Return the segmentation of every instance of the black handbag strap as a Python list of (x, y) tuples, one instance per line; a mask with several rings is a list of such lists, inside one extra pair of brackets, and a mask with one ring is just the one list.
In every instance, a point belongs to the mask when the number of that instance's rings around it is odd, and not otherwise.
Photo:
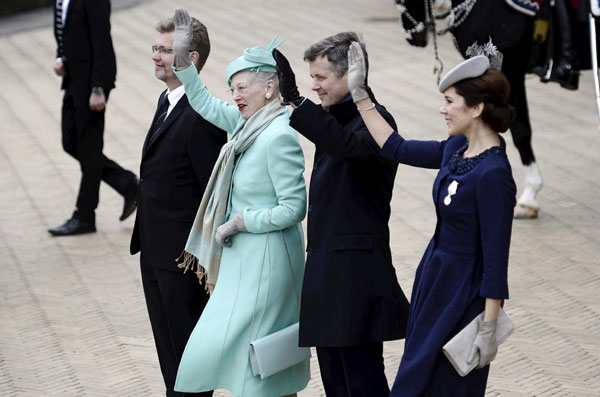
[[(268, 229), (266, 235), (265, 249), (264, 249), (260, 272), (259, 278), (259, 282), (252, 317), (251, 327), (249, 337), (249, 344), (252, 339), (252, 335), (255, 319), (256, 310), (258, 302), (259, 295), (263, 272), (264, 267), (264, 263), (268, 247), (270, 230), (272, 213), (272, 208), (269, 211), (269, 222)], [(300, 302), (295, 275), (293, 269), (289, 252), (285, 238), (282, 230), (280, 230), (286, 252), (291, 273), (298, 307), (298, 311), (300, 312)]]

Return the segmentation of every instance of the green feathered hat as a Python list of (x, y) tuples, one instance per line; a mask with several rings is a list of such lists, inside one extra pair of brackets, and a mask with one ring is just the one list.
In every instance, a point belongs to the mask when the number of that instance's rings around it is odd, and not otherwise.
[(227, 82), (230, 86), (232, 76), (237, 73), (244, 70), (249, 70), (257, 72), (276, 72), (276, 63), (272, 55), (272, 50), (279, 47), (286, 39), (281, 40), (280, 42), (274, 45), (279, 35), (276, 35), (269, 44), (265, 50), (261, 49), (260, 46), (245, 49), (243, 55), (229, 64), (226, 69)]

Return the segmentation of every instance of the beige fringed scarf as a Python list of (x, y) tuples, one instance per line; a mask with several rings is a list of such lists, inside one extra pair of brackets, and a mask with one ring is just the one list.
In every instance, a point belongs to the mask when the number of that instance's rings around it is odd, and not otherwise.
[(187, 241), (183, 255), (183, 262), (178, 264), (178, 268), (184, 268), (186, 273), (189, 268), (196, 273), (200, 281), (204, 280), (206, 289), (212, 294), (218, 278), (222, 252), (222, 247), (217, 244), (215, 239), (216, 229), (225, 222), (234, 167), (235, 155), (243, 152), (249, 148), (264, 129), (278, 116), (287, 113), (287, 109), (280, 104), (278, 100), (274, 100), (255, 113), (245, 123), (240, 122), (232, 133), (231, 140), (223, 146), (212, 172)]

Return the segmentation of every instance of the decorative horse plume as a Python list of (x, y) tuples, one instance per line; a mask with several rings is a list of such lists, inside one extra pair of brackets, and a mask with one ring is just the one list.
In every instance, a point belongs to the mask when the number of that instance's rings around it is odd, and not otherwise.
[(466, 55), (470, 58), (478, 55), (482, 55), (486, 56), (489, 60), (491, 68), (500, 71), (502, 66), (503, 58), (503, 54), (497, 48), (493, 43), (491, 37), (490, 37), (488, 42), (480, 45), (475, 41), (472, 45), (468, 47), (466, 51)]

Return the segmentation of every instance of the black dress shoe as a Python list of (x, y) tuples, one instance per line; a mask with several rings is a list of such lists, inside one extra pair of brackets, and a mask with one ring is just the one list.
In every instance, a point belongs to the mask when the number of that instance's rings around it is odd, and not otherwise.
[(552, 68), (549, 73), (549, 65), (541, 66), (537, 66), (533, 68), (533, 73), (539, 76), (542, 83), (546, 83), (550, 81), (559, 83), (564, 88), (570, 90), (578, 90), (579, 77), (580, 73), (578, 70), (574, 70), (570, 63), (560, 59)]
[(139, 180), (136, 176), (131, 183), (129, 188), (127, 192), (124, 196), (124, 205), (122, 213), (119, 219), (121, 221), (123, 221), (131, 215), (135, 210), (137, 205), (137, 201), (139, 186)]
[(561, 87), (565, 88), (569, 90), (577, 90), (579, 81), (580, 72), (574, 69), (572, 65), (564, 59), (560, 59), (557, 63), (553, 68), (551, 73), (550, 80), (560, 83)]
[(538, 76), (539, 76), (541, 82), (544, 83), (548, 83), (550, 80), (550, 75), (551, 71), (549, 71), (550, 66), (547, 62), (547, 64), (543, 66), (539, 65), (533, 67), (532, 72)]
[(71, 218), (62, 225), (48, 230), (49, 233), (54, 236), (66, 236), (97, 232), (94, 224), (80, 220), (75, 218)]

